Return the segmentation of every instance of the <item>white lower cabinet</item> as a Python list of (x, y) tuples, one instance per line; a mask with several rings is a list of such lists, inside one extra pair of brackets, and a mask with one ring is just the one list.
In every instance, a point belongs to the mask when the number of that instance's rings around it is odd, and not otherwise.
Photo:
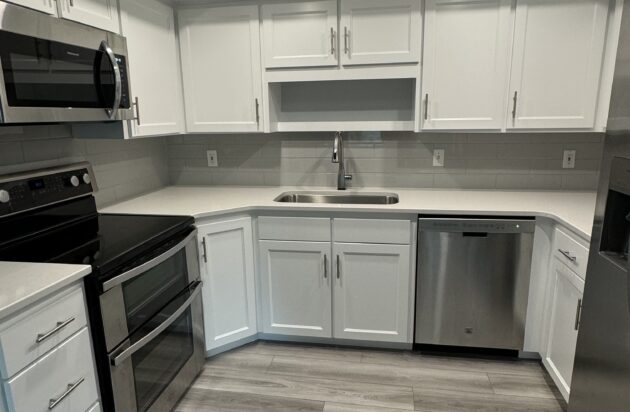
[(333, 296), (334, 318), (334, 338), (394, 342), (406, 342), (408, 338), (409, 300), (409, 291), (411, 287), (410, 258), (410, 245), (401, 245), (335, 243), (333, 247), (335, 259), (335, 272)]
[(329, 338), (332, 336), (331, 327), (331, 275), (330, 242), (280, 241), (266, 241), (259, 241), (260, 263), (259, 269), (263, 312), (263, 333)]
[(202, 294), (204, 313), (206, 348), (209, 351), (219, 347), (257, 334), (255, 281), (253, 244), (251, 218), (247, 217), (231, 220), (198, 225), (198, 234), (201, 245), (201, 275), (203, 283)]
[(584, 285), (584, 281), (574, 272), (554, 257), (552, 264), (550, 297), (548, 303), (548, 331), (546, 352), (543, 357), (544, 364), (563, 396), (568, 402), (575, 354)]

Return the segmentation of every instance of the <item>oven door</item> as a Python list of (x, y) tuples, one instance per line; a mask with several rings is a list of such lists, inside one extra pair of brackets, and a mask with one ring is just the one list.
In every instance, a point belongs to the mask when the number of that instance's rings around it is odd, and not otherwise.
[[(2, 82), (0, 86), (1, 120), (6, 123), (72, 122), (121, 120), (133, 117), (130, 107), (126, 57), (126, 41), (124, 37), (98, 30), (85, 28), (75, 23), (67, 22), (27, 10), (20, 10), (11, 5), (1, 5), (0, 10), (7, 18), (2, 19), (0, 29), (0, 74)], [(34, 20), (38, 23), (32, 27)]]

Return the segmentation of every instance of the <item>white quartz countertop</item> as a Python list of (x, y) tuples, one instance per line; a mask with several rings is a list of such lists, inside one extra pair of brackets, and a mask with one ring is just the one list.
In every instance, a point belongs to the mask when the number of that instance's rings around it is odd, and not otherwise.
[(438, 214), (536, 216), (548, 217), (566, 226), (587, 239), (590, 238), (594, 216), (596, 192), (470, 190), (452, 190), (377, 188), (351, 189), (346, 192), (382, 192), (399, 194), (399, 204), (391, 205), (308, 204), (277, 203), (273, 200), (282, 193), (289, 191), (335, 191), (328, 188), (255, 187), (171, 186), (101, 209), (103, 213), (190, 215), (198, 219), (238, 212), (274, 210), (297, 211), (337, 211), (350, 212), (355, 211), (381, 213)]
[(38, 263), (5, 262), (0, 262), (0, 319), (8, 316), (78, 280), (91, 273), (91, 266), (80, 265)]

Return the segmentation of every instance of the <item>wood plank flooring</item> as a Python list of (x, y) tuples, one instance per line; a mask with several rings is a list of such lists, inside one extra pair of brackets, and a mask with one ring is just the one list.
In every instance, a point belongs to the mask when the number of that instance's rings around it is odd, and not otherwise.
[(491, 411), (510, 412), (557, 412), (566, 410), (566, 404), (539, 362), (522, 360), (484, 359), (465, 357), (426, 355), (407, 351), (376, 350), (280, 343), (260, 341), (209, 359), (200, 375), (176, 408), (176, 412), (224, 411), (387, 412), (414, 411), (435, 412)]

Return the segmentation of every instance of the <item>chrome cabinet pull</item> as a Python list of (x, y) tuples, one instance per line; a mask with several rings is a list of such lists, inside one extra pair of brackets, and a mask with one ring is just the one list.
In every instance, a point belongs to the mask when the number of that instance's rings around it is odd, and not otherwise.
[(327, 270), (328, 265), (327, 260), (327, 256), (325, 253), (324, 258), (324, 279), (327, 279), (328, 273), (328, 268)]
[(74, 3), (73, 0), (69, 0), (69, 3), (70, 7), (74, 7)]
[(331, 50), (331, 55), (335, 55), (335, 37), (336, 37), (335, 33), (334, 28), (331, 27), (330, 31), (331, 45), (330, 52)]
[(565, 258), (574, 263), (578, 262), (577, 261), (577, 257), (576, 256), (572, 256), (569, 251), (561, 249), (558, 249), (558, 250)]
[(582, 300), (583, 299), (578, 299), (578, 301), (576, 311), (575, 321), (574, 330), (578, 330), (581, 318)]
[(349, 35), (350, 35), (347, 27), (344, 27), (344, 52), (345, 54), (349, 54)]
[(49, 402), (48, 409), (52, 410), (76, 389), (80, 384), (84, 382), (85, 378), (80, 378), (80, 379), (73, 383), (68, 384), (66, 389), (65, 392), (55, 399), (51, 398)]
[(512, 117), (513, 121), (515, 121), (517, 108), (518, 96), (518, 91), (515, 91), (514, 93), (513, 100), (513, 104)]
[(338, 254), (336, 257), (337, 275), (337, 279), (340, 279), (341, 273), (341, 268), (340, 257)]
[(203, 259), (206, 264), (207, 262), (207, 253), (206, 238), (204, 237), (202, 241), (203, 253)]
[(258, 124), (260, 123), (259, 106), (259, 102), (258, 98), (255, 98), (255, 109), (256, 123)]
[(134, 100), (134, 105), (136, 108), (136, 115), (135, 119), (138, 126), (140, 126), (141, 123), (140, 118), (139, 99), (137, 96), (136, 96)]
[(428, 118), (428, 113), (429, 97), (429, 93), (425, 94), (425, 99), (424, 116), (424, 120), (427, 120)]
[(56, 326), (54, 328), (47, 332), (38, 334), (36, 339), (36, 343), (40, 343), (44, 341), (63, 329), (64, 328), (75, 320), (75, 316), (70, 318), (64, 321), (57, 322)]

